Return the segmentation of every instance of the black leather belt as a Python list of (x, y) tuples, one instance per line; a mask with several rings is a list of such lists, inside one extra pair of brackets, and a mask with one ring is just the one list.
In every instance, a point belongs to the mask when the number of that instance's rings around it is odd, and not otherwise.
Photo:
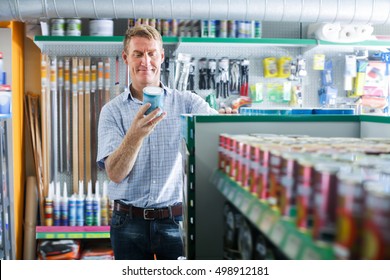
[(130, 205), (126, 205), (117, 201), (114, 201), (114, 205), (113, 210), (116, 211), (128, 214), (130, 214), (132, 218), (143, 218), (144, 220), (148, 220), (165, 219), (182, 215), (182, 204), (172, 206), (163, 208), (143, 208), (135, 207)]

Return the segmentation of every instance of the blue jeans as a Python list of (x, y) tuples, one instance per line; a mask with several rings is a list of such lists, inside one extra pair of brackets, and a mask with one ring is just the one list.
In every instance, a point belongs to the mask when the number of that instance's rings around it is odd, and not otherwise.
[(112, 246), (116, 260), (153, 260), (155, 254), (157, 259), (165, 260), (176, 259), (181, 256), (184, 256), (183, 245), (180, 229), (179, 222), (182, 221), (182, 216), (156, 220), (145, 220), (142, 218), (131, 218), (128, 214), (121, 212), (113, 211), (110, 230), (110, 237)]

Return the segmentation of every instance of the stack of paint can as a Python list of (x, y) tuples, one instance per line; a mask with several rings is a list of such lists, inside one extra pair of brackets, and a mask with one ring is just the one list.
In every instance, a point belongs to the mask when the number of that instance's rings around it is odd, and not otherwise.
[(265, 135), (232, 135), (225, 133), (220, 135), (218, 153), (219, 169), (235, 181), (240, 186), (258, 197), (261, 201), (279, 212), (283, 216), (295, 222), (297, 228), (310, 234), (314, 240), (334, 244), (336, 258), (345, 259), (377, 259), (390, 258), (387, 254), (390, 244), (390, 170), (390, 144), (388, 139), (329, 138), (301, 136)]
[(128, 20), (128, 27), (131, 28), (138, 25), (149, 25), (156, 28), (163, 36), (197, 37), (220, 38), (262, 38), (262, 29), (261, 22), (256, 20), (249, 21), (229, 20), (215, 20), (211, 19), (207, 20), (192, 20), (170, 19), (160, 19), (138, 18)]
[(77, 19), (77, 18), (72, 19), (54, 18), (56, 19), (51, 19), (51, 23), (50, 32), (51, 36), (81, 36), (81, 19)]

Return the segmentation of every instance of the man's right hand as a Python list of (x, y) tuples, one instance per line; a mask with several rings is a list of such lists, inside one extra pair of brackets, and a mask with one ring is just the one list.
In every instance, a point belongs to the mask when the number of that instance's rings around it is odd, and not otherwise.
[(152, 133), (154, 129), (160, 121), (165, 118), (166, 112), (161, 113), (161, 109), (158, 108), (154, 110), (149, 114), (145, 115), (146, 111), (150, 108), (151, 104), (147, 103), (142, 105), (136, 115), (134, 119), (128, 132), (132, 134), (135, 137), (139, 137), (140, 140)]

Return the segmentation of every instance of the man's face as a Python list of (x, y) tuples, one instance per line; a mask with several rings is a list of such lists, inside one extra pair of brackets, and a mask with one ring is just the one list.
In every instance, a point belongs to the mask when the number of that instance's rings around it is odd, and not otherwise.
[(125, 62), (129, 67), (129, 71), (131, 78), (132, 82), (136, 88), (142, 88), (148, 86), (159, 86), (160, 82), (160, 75), (161, 65), (164, 59), (164, 52), (161, 46), (158, 41), (154, 40), (150, 40), (146, 38), (140, 37), (133, 37), (130, 41), (127, 51), (122, 53), (122, 56)]

